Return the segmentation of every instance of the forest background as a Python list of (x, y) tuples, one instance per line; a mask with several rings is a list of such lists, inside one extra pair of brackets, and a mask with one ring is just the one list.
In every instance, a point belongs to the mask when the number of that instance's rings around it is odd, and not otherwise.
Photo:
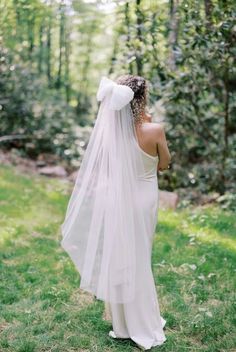
[(172, 191), (176, 190), (183, 191), (186, 204), (198, 198), (199, 194), (208, 194), (225, 208), (236, 209), (235, 183), (236, 175), (235, 157), (236, 153), (236, 64), (236, 21), (234, 1), (216, 0), (136, 0), (130, 1), (90, 0), (0, 0), (0, 148), (34, 160), (40, 164), (45, 155), (53, 155), (53, 163), (62, 163), (69, 173), (79, 167), (97, 112), (96, 90), (101, 76), (105, 75), (113, 79), (122, 74), (128, 73), (142, 75), (149, 81), (149, 108), (154, 121), (165, 121), (167, 138), (172, 157), (171, 169), (160, 177), (160, 188)]

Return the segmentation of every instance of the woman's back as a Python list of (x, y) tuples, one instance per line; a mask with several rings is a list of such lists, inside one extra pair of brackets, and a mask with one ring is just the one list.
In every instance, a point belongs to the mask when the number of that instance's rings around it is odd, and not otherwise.
[(169, 151), (167, 145), (165, 134), (163, 126), (157, 123), (148, 122), (144, 122), (141, 124), (136, 125), (136, 133), (139, 145), (142, 150), (146, 153), (153, 157), (159, 156), (159, 169), (163, 169), (167, 168), (170, 160), (170, 156)]
[(136, 126), (136, 132), (140, 148), (144, 150), (147, 154), (149, 154), (154, 157), (158, 155), (157, 144), (156, 140), (155, 139), (155, 135), (156, 125), (158, 124), (152, 123), (142, 123), (140, 126)]

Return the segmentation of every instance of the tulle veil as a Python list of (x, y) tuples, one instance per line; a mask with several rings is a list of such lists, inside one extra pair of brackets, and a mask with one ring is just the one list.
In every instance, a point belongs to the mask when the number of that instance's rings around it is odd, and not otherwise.
[(106, 77), (102, 77), (97, 93), (97, 100), (101, 101), (94, 127), (81, 164), (67, 208), (65, 218), (61, 228), (62, 237), (61, 245), (70, 257), (80, 274), (80, 288), (93, 294), (100, 300), (113, 303), (125, 303), (130, 302), (135, 298), (137, 276), (136, 269), (137, 257), (135, 247), (137, 229), (142, 230), (145, 226), (145, 222), (141, 200), (137, 198), (139, 184), (138, 180), (144, 169), (142, 154), (138, 145), (133, 115), (130, 103), (135, 93), (127, 86), (118, 84), (114, 81)]

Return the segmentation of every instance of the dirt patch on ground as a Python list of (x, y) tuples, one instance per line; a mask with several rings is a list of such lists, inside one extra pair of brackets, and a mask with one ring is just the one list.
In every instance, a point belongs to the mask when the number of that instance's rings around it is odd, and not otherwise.
[(71, 297), (71, 301), (76, 305), (76, 307), (80, 309), (83, 308), (88, 305), (93, 303), (95, 301), (95, 297), (94, 295), (84, 291), (82, 289), (78, 288), (78, 289), (74, 291)]

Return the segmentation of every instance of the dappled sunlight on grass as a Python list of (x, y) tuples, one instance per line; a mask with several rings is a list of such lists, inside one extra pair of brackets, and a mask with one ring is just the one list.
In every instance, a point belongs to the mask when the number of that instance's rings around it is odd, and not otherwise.
[[(0, 168), (0, 174), (1, 188), (0, 193), (1, 199), (0, 204), (4, 205), (4, 211), (0, 216), (1, 225), (0, 234), (0, 243), (3, 244), (5, 240), (15, 238), (18, 234), (18, 228), (22, 228), (23, 226), (26, 233), (31, 233), (35, 230), (39, 229), (43, 233), (46, 229), (54, 224), (54, 228), (58, 230), (58, 226), (63, 219), (63, 214), (67, 200), (65, 196), (68, 187), (68, 183), (62, 182), (59, 180), (46, 179), (45, 177), (39, 176), (34, 177), (35, 182), (32, 181), (32, 177), (18, 174), (17, 170), (9, 167)], [(58, 215), (59, 211), (61, 213), (61, 217), (59, 220)], [(51, 234), (51, 229), (47, 232)]]
[[(69, 257), (60, 246), (60, 225), (64, 216), (70, 192), (71, 186), (63, 181), (37, 176), (21, 175), (13, 168), (0, 167), (1, 185), (0, 189), (2, 209), (0, 217), (0, 244), (2, 249), (0, 256), (1, 283), (0, 288), (1, 303), (0, 334), (0, 351), (13, 352), (20, 350), (38, 352), (51, 350), (60, 352), (71, 351), (114, 351), (136, 351), (137, 347), (131, 340), (123, 341), (112, 341), (107, 334), (112, 327), (110, 322), (102, 320), (105, 305), (92, 295), (79, 289), (80, 277)], [(233, 214), (212, 207), (204, 209), (196, 208), (173, 211), (160, 211), (153, 244), (152, 267), (162, 315), (167, 321), (166, 329), (167, 343), (157, 349), (163, 352), (172, 351), (211, 352), (233, 350), (235, 329), (234, 292), (236, 264), (234, 234), (235, 224)]]
[[(191, 240), (193, 246), (196, 240), (222, 246), (231, 250), (236, 251), (236, 223), (234, 214), (227, 214), (220, 209), (216, 209), (211, 207), (204, 212), (196, 208), (189, 211), (186, 210), (181, 212), (172, 211), (160, 211), (159, 220), (160, 224), (157, 228), (157, 233), (160, 225), (162, 229), (164, 226), (166, 230), (170, 229), (172, 237), (175, 233), (176, 230), (181, 232), (183, 236), (187, 235)], [(208, 212), (212, 208), (212, 214)], [(174, 227), (175, 231), (172, 231)]]
[[(202, 231), (202, 230), (197, 231), (197, 227), (196, 230), (196, 239), (198, 239), (204, 242), (212, 243), (213, 244), (222, 246), (228, 249), (236, 252), (236, 245), (235, 240), (231, 239), (232, 238), (227, 238), (227, 235), (223, 233), (220, 233), (217, 231), (210, 229)], [(194, 227), (193, 230), (195, 230)]]
[[(169, 324), (171, 335), (177, 339), (181, 336), (184, 341), (194, 341), (194, 351), (205, 351), (228, 350), (232, 350), (235, 342), (231, 335), (234, 323), (235, 309), (234, 303), (235, 297), (234, 289), (235, 285), (236, 257), (235, 249), (236, 239), (233, 235), (235, 228), (235, 214), (223, 212), (219, 209), (214, 207), (208, 208), (193, 208), (179, 211), (160, 211), (154, 242), (152, 265), (162, 312)], [(167, 347), (164, 351), (168, 351)]]

